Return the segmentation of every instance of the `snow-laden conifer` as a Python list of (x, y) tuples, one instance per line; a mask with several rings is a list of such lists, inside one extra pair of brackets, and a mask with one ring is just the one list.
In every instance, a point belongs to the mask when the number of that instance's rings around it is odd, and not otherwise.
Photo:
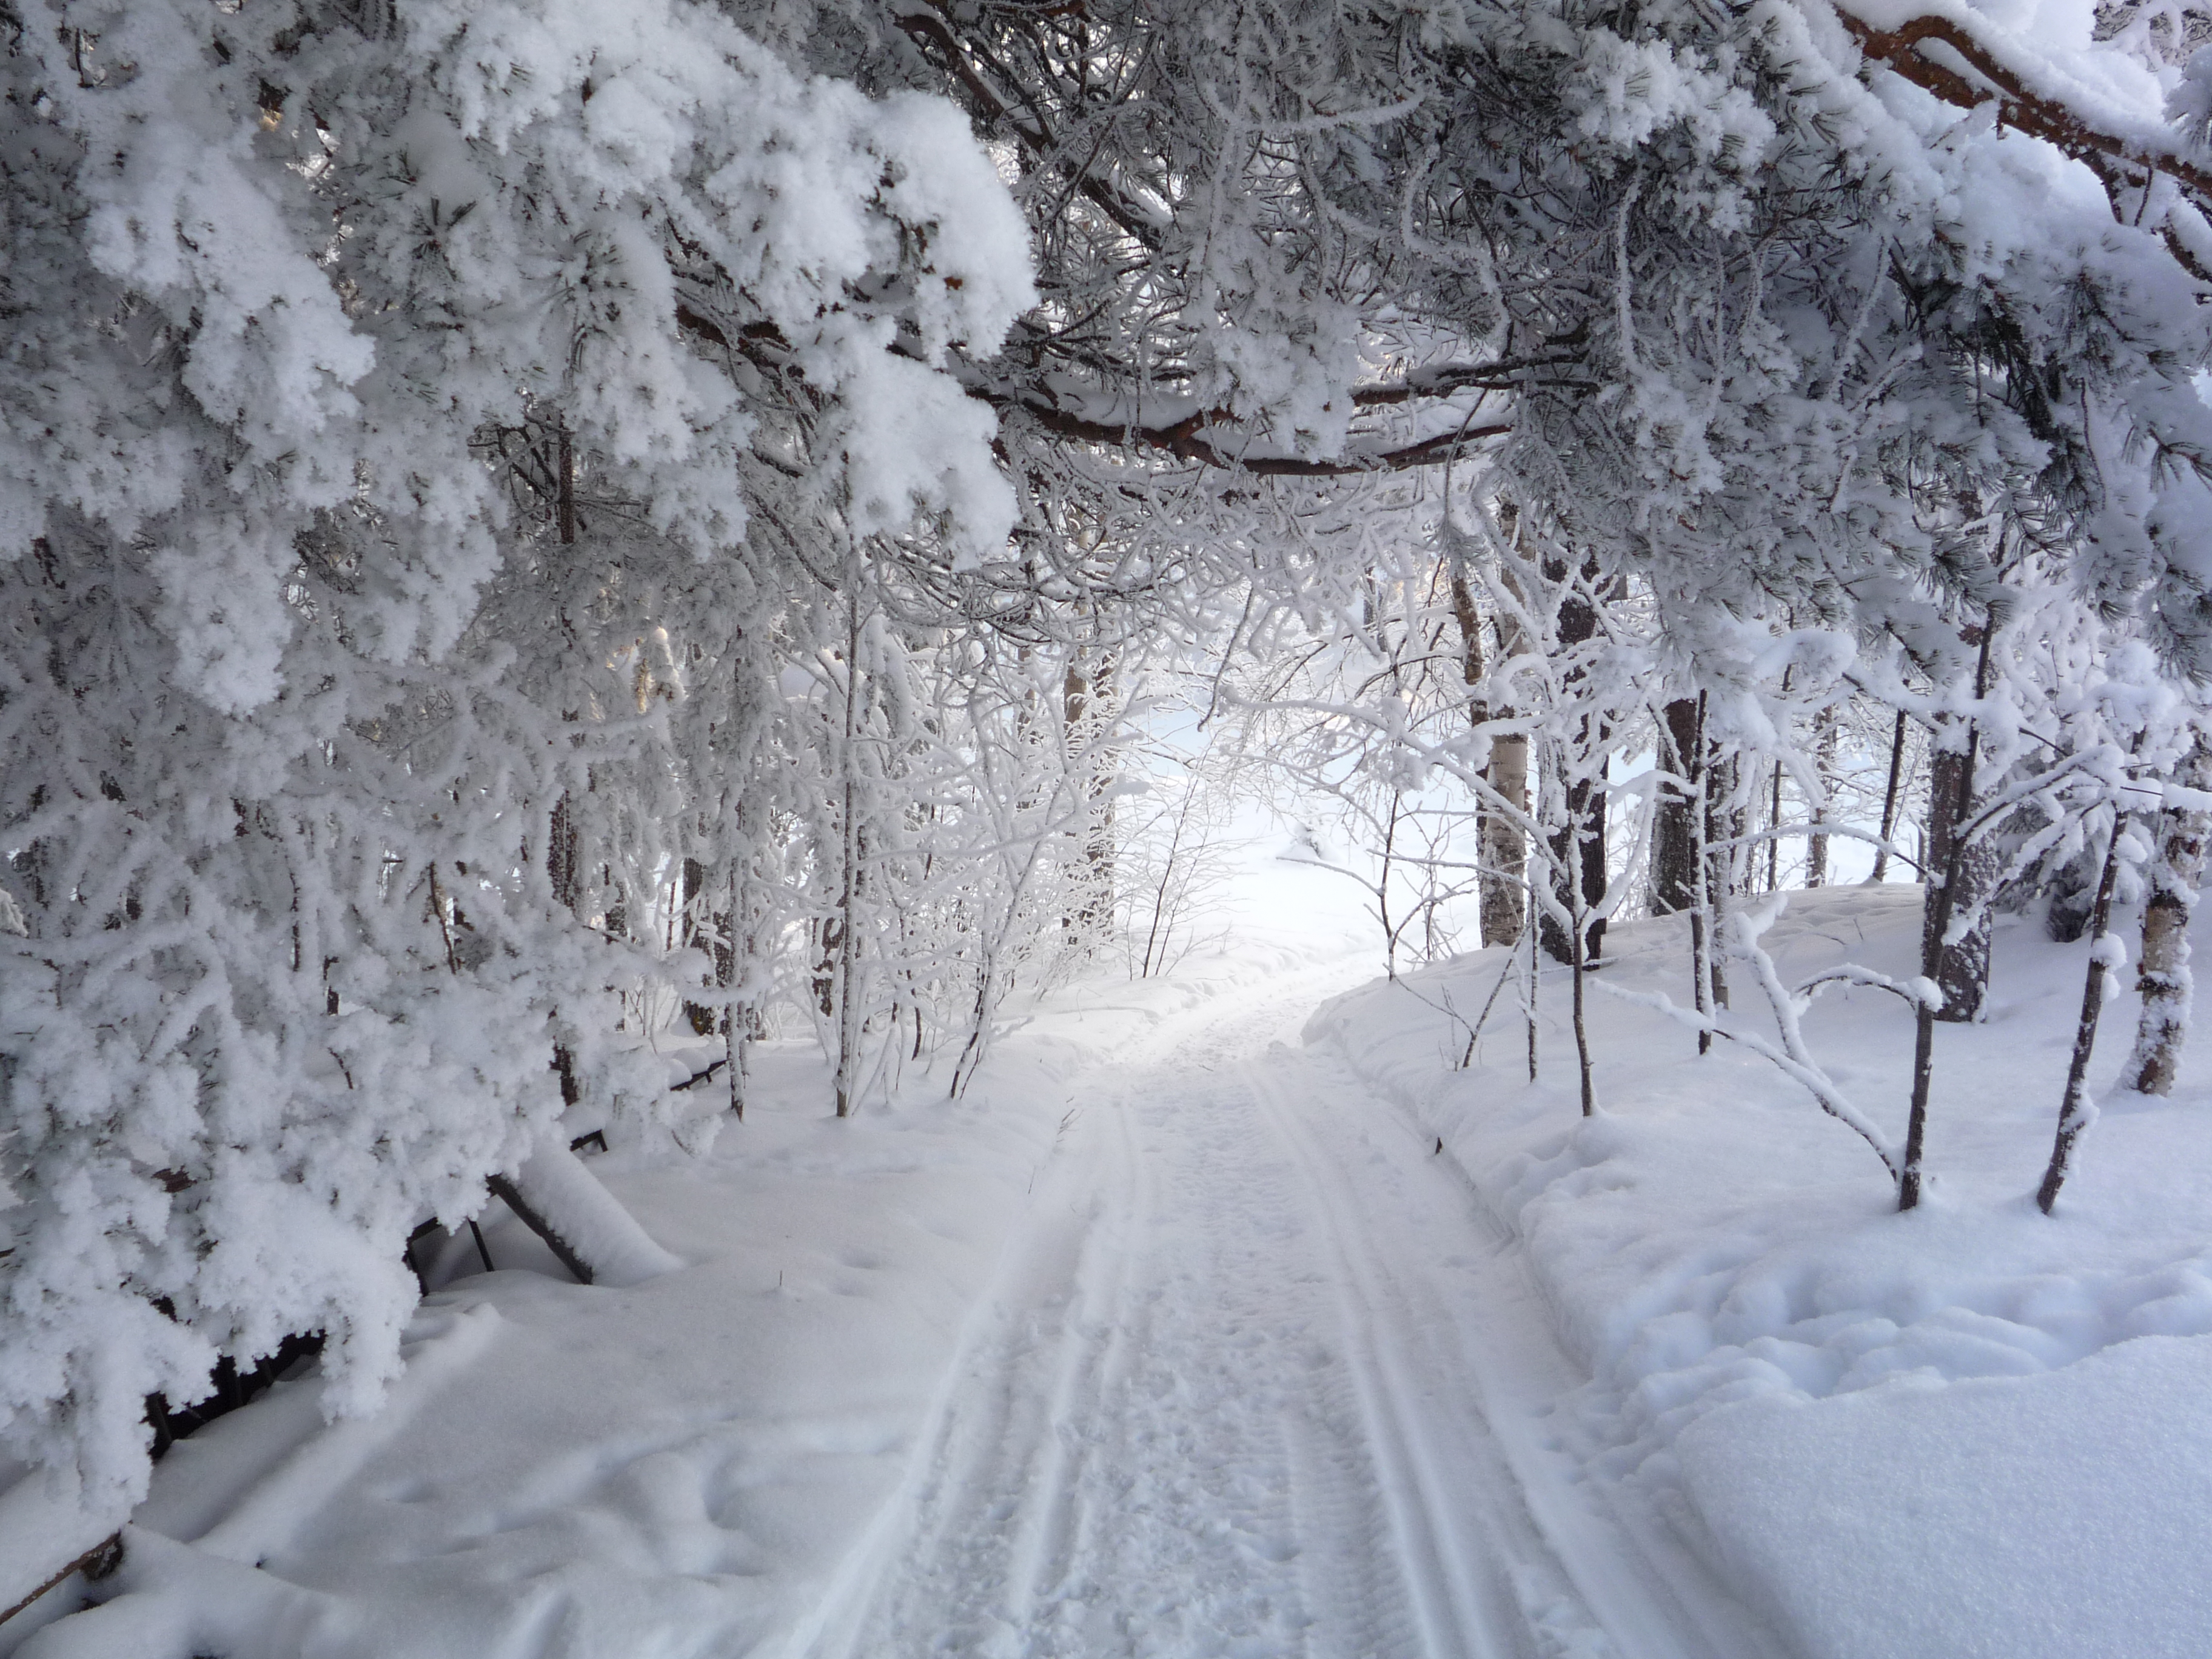
[[(726, 659), (830, 547), (929, 518), (955, 563), (1003, 541), (1014, 504), (988, 450), (994, 420), (940, 370), (955, 344), (987, 351), (1032, 297), (1020, 228), (992, 164), (942, 102), (807, 77), (712, 9), (690, 3), (222, 7), (96, 0), (7, 17), (8, 267), (0, 494), (0, 822), (12, 919), (0, 967), (7, 1192), (0, 1407), (11, 1449), (81, 1471), (88, 1503), (110, 1511), (143, 1486), (146, 1396), (195, 1397), (216, 1356), (266, 1354), (288, 1331), (324, 1330), (329, 1407), (365, 1411), (396, 1367), (396, 1334), (415, 1294), (399, 1243), (425, 1213), (456, 1222), (480, 1202), (486, 1174), (518, 1164), (562, 1103), (548, 1062), (556, 1045), (653, 1118), (659, 1089), (597, 1039), (612, 1022), (595, 1009), (654, 951), (637, 874), (662, 827), (621, 828), (666, 789), (667, 700), (641, 692), (633, 646), (683, 608), (678, 644), (716, 652), (723, 699), (759, 699), (764, 672)], [(584, 878), (557, 895), (550, 846), (562, 817), (580, 831)]]

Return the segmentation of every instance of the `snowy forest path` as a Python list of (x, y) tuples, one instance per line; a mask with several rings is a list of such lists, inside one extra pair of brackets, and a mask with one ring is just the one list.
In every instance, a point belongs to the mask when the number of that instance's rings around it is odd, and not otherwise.
[(1547, 1448), (1540, 1412), (1576, 1380), (1504, 1237), (1449, 1160), (1433, 1157), (1403, 1114), (1367, 1095), (1328, 1055), (1285, 1046), (1310, 1000), (1287, 986), (1216, 1006), (1171, 1045), (1081, 1080), (1054, 1158), (1040, 1172), (1034, 1215), (965, 1342), (899, 1507), (842, 1626), (814, 1649), (840, 1655), (973, 1653), (995, 1659), (1215, 1655), (1510, 1659), (1611, 1655), (1656, 1659), (1711, 1651), (1618, 1528), (1573, 1483), (1568, 1460)]

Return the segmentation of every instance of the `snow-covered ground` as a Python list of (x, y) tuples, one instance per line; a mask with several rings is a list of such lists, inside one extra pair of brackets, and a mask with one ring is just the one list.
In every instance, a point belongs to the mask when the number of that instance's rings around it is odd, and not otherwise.
[[(1900, 1218), (1875, 1155), (1763, 1059), (1724, 1047), (1700, 1060), (1687, 1031), (1617, 999), (1593, 1002), (1601, 1117), (1578, 1117), (1562, 975), (1543, 986), (1535, 1085), (1510, 983), (1466, 1069), (1464, 1027), (1500, 972), (1496, 951), (1382, 983), (1348, 882), (1281, 869), (1245, 890), (1234, 949), (1140, 986), (1094, 981), (1042, 1004), (957, 1103), (921, 1079), (896, 1105), (834, 1122), (818, 1055), (772, 1047), (753, 1117), (698, 1162), (591, 1161), (682, 1266), (626, 1289), (574, 1285), (519, 1223), (489, 1228), (490, 1274), (456, 1240), (389, 1408), (369, 1421), (325, 1428), (308, 1376), (182, 1442), (161, 1465), (114, 1578), (66, 1585), (0, 1632), (27, 1659), (447, 1659), (702, 1656), (1565, 1656), (1667, 1659), (2203, 1652), (2212, 1502), (2212, 1155), (2200, 1130), (2212, 1080), (2192, 1073), (2170, 1103), (2110, 1100), (2055, 1220), (2027, 1199), (2047, 1149), (2084, 951), (2005, 927), (1990, 1024), (1941, 1031), (1929, 1202)], [(1853, 889), (1798, 896), (1768, 940), (1790, 978), (1845, 960), (1910, 969), (1917, 891)], [(1910, 1018), (1893, 998), (1856, 991), (1824, 998), (1805, 1030), (1832, 1075), (1877, 1117), (1901, 1121)], [(1615, 928), (1609, 981), (1684, 994), (1680, 922)], [(2110, 1080), (2133, 1005), (2120, 1000), (2094, 1076)]]
[[(849, 1600), (953, 1376), (970, 1319), (1070, 1150), (1085, 1077), (1145, 1055), (1279, 972), (1306, 975), (1283, 1025), (1346, 979), (1340, 968), (1312, 978), (1310, 957), (1267, 949), (1197, 965), (1173, 982), (1111, 986), (1060, 998), (1001, 1047), (984, 1079), (957, 1103), (921, 1079), (900, 1108), (830, 1120), (827, 1073), (810, 1043), (771, 1044), (760, 1057), (758, 1103), (706, 1159), (651, 1165), (601, 1155), (592, 1166), (684, 1266), (626, 1290), (576, 1285), (534, 1237), (509, 1218), (485, 1231), (497, 1272), (459, 1277), (426, 1300), (413, 1332), (408, 1372), (386, 1410), (366, 1422), (323, 1427), (313, 1377), (289, 1383), (173, 1448), (136, 1520), (106, 1606), (22, 1639), (77, 1596), (70, 1584), (0, 1630), (0, 1645), (43, 1656), (636, 1654), (804, 1651), (828, 1612)], [(447, 1253), (446, 1267), (476, 1266), (465, 1233)]]
[[(1474, 1018), (1501, 969), (1495, 951), (1357, 992), (1319, 1012), (1308, 1036), (1343, 1054), (1364, 1083), (1413, 1111), (1516, 1234), (1565, 1344), (1591, 1379), (1564, 1402), (1562, 1437), (1625, 1507), (1690, 1542), (1804, 1655), (1861, 1659), (1888, 1656), (2201, 1656), (2211, 1643), (2212, 1399), (2212, 1066), (2197, 1058), (2167, 1101), (2115, 1091), (2136, 1010), (2132, 994), (2109, 1004), (2095, 1066), (2104, 1110), (2052, 1218), (2031, 1200), (2050, 1150), (2088, 945), (2053, 945), (2032, 921), (2000, 921), (1991, 1017), (1979, 1027), (1938, 1026), (1927, 1202), (1904, 1217), (1874, 1152), (1765, 1060), (1723, 1043), (1700, 1060), (1693, 1035), (1647, 1009), (1592, 995), (1599, 1117), (1580, 1120), (1564, 974), (1549, 974), (1540, 998), (1540, 1082), (1526, 1082), (1524, 1025), (1509, 984), (1469, 1070), (1455, 1070), (1466, 1036), (1442, 1004)], [(1847, 960), (1905, 975), (1917, 961), (1917, 888), (1798, 893), (1766, 940), (1790, 984)], [(1804, 1020), (1810, 1046), (1855, 1103), (1901, 1137), (1913, 1043), (1911, 1012), (1893, 996), (1831, 990)], [(1608, 938), (1607, 981), (1689, 1000), (1685, 920), (1617, 927)], [(1763, 1002), (1738, 982), (1731, 1024), (1775, 1035)]]

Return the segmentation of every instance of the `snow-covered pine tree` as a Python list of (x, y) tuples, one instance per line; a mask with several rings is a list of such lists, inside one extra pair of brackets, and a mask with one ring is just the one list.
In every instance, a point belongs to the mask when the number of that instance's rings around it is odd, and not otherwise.
[[(179, 0), (75, 0), (0, 15), (9, 163), (4, 387), (0, 386), (0, 851), (19, 932), (0, 939), (0, 1053), (5, 1053), (0, 1415), (10, 1451), (72, 1472), (88, 1506), (110, 1513), (143, 1487), (146, 1395), (193, 1398), (217, 1354), (265, 1354), (287, 1332), (322, 1329), (331, 1409), (365, 1411), (396, 1365), (396, 1335), (415, 1295), (399, 1243), (422, 1213), (459, 1220), (558, 1112), (551, 1045), (588, 1046), (596, 1002), (649, 955), (611, 916), (631, 907), (666, 712), (609, 665), (687, 587), (684, 644), (738, 638), (762, 599), (811, 581), (819, 544), (942, 516), (941, 556), (971, 562), (1004, 540), (1014, 502), (988, 449), (994, 420), (941, 369), (956, 343), (987, 352), (1033, 297), (1020, 226), (991, 161), (943, 102), (805, 77), (713, 8), (670, 0), (610, 10), (581, 3), (196, 5)], [(556, 897), (552, 821), (565, 799), (598, 894), (596, 932)], [(578, 526), (532, 523), (503, 488), (502, 469), (528, 471)]]
[[(10, 1328), (0, 1368), (13, 1444), (76, 1462), (105, 1502), (138, 1478), (137, 1398), (308, 1325), (330, 1329), (335, 1403), (373, 1397), (408, 1290), (389, 1243), (417, 1212), (457, 1215), (554, 1112), (550, 1050), (602, 1092), (627, 1086), (594, 1005), (654, 966), (650, 890), (687, 861), (727, 872), (729, 982), (691, 988), (747, 1010), (763, 982), (734, 952), (777, 936), (777, 880), (797, 873), (814, 916), (829, 830), (860, 873), (859, 809), (805, 819), (792, 782), (827, 752), (789, 667), (814, 680), (857, 555), (881, 589), (940, 604), (890, 631), (903, 653), (944, 619), (1111, 650), (1138, 629), (1328, 637), (1386, 535), (1413, 546), (1389, 484), (1455, 457), (1474, 497), (1541, 509), (1513, 556), (1621, 583), (1651, 617), (1638, 700), (1706, 693), (1709, 805), (1727, 811), (1727, 749), (1784, 759), (1771, 669), (1850, 655), (1861, 693), (1997, 731), (2010, 717), (1961, 692), (1956, 628), (2006, 538), (2033, 530), (2072, 603), (2193, 672), (2212, 657), (2212, 422), (2191, 380), (2208, 355), (2208, 73), (2143, 60), (2127, 40), (2029, 36), (1957, 11), (1873, 25), (1813, 0), (1759, 5), (1282, 7), (649, 3), (64, 0), (1, 9), (9, 160), (0, 507), (0, 812), (10, 908), (0, 1000), (7, 1077)], [(941, 913), (996, 931), (1032, 890), (1010, 873)], [(1482, 743), (1461, 704), (1429, 762), (1468, 765)], [(743, 732), (782, 732), (757, 770), (727, 769)], [(1886, 666), (1895, 641), (1941, 684), (1908, 687)], [(1534, 732), (1525, 686), (1480, 692)], [(846, 708), (863, 707), (848, 628)]]

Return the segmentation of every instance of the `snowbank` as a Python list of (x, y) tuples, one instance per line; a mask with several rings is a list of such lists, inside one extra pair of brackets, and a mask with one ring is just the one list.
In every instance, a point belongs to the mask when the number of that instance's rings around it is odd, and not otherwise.
[[(621, 1148), (587, 1161), (623, 1213), (586, 1194), (567, 1207), (606, 1224), (586, 1241), (617, 1269), (579, 1285), (538, 1237), (509, 1216), (484, 1226), (495, 1272), (483, 1273), (465, 1231), (444, 1249), (420, 1310), (388, 1406), (368, 1419), (325, 1426), (310, 1373), (173, 1446), (129, 1528), (120, 1571), (97, 1586), (72, 1580), (0, 1630), (0, 1651), (31, 1659), (190, 1659), (196, 1654), (314, 1656), (314, 1659), (465, 1659), (523, 1650), (546, 1659), (798, 1650), (866, 1579), (896, 1518), (914, 1452), (953, 1385), (964, 1338), (1014, 1261), (1090, 1069), (1147, 1054), (1241, 993), (1274, 994), (1325, 952), (1288, 945), (1194, 962), (1165, 981), (1083, 985), (1025, 1010), (963, 1100), (945, 1101), (944, 1077), (912, 1076), (899, 1103), (835, 1121), (826, 1069), (811, 1043), (763, 1044), (751, 1114), (699, 1159)], [(1340, 966), (1314, 981), (1313, 997), (1347, 981)]]
[[(2201, 1653), (2208, 1601), (2200, 1585), (2212, 1427), (2198, 1402), (2212, 1364), (2212, 1151), (2204, 1134), (2212, 1064), (2199, 1060), (2168, 1102), (2113, 1091), (2136, 1010), (2131, 995), (2110, 1006), (2093, 1084), (2104, 1085), (2104, 1113), (2055, 1219), (2039, 1215), (2030, 1198), (2051, 1144), (2087, 945), (2052, 946), (2031, 923), (2000, 927), (1992, 1018), (1979, 1028), (1939, 1027), (1926, 1203), (1903, 1217), (1875, 1154), (1767, 1060), (1723, 1043), (1701, 1060), (1692, 1035), (1649, 1009), (1592, 996), (1600, 1117), (1579, 1117), (1564, 974), (1548, 973), (1539, 999), (1541, 1080), (1529, 1084), (1517, 989), (1509, 979), (1468, 1070), (1453, 1070), (1503, 963), (1495, 951), (1347, 995), (1316, 1014), (1307, 1038), (1337, 1044), (1362, 1079), (1416, 1111), (1517, 1234), (1564, 1340), (1590, 1371), (1565, 1429), (1595, 1471), (1662, 1508), (1809, 1655)], [(1904, 976), (1917, 957), (1917, 890), (1892, 887), (1797, 895), (1766, 940), (1790, 984), (1849, 960)], [(1912, 1046), (1911, 1013), (1899, 999), (1863, 988), (1828, 993), (1804, 1019), (1805, 1036), (1832, 1078), (1891, 1135), (1901, 1137)], [(1686, 923), (1672, 919), (1614, 928), (1605, 979), (1688, 1001)], [(1740, 971), (1731, 1024), (1772, 1037), (1772, 1020)]]
[(1948, 1659), (2080, 1659), (2083, 1656), (2202, 1654), (2212, 1619), (2212, 1594), (2202, 1571), (2212, 1548), (2212, 1440), (2197, 1423), (2212, 1384), (2212, 1342), (2150, 1336), (2125, 1342), (2061, 1369), (2018, 1378), (1913, 1379), (1805, 1405), (1770, 1396), (1716, 1411), (1683, 1433), (1679, 1449), (1687, 1492), (1738, 1583), (1758, 1587), (1788, 1628), (1826, 1636), (1826, 1650), (1878, 1658), (1939, 1655)]

